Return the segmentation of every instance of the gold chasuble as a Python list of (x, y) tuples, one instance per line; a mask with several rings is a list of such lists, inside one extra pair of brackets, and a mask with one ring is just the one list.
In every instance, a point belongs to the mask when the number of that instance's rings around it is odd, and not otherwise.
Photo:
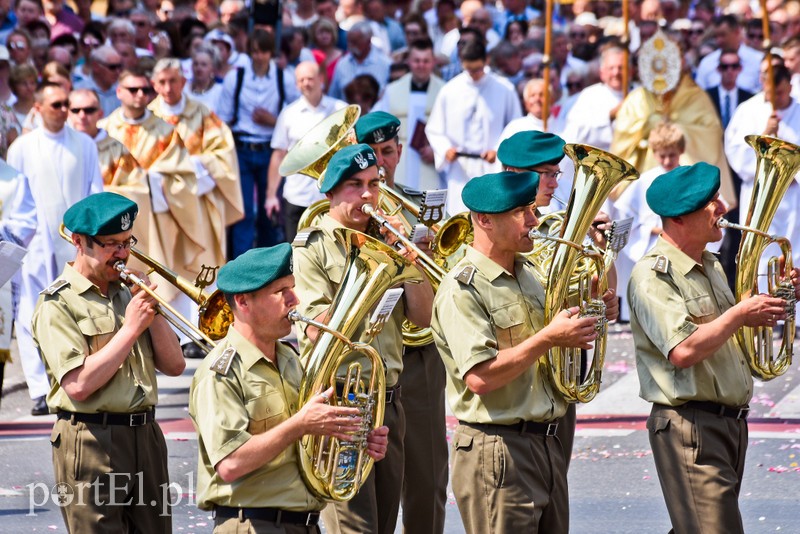
[[(610, 151), (631, 163), (641, 173), (659, 165), (647, 143), (650, 132), (657, 124), (666, 121), (676, 124), (685, 136), (686, 149), (680, 160), (681, 165), (689, 165), (702, 161), (717, 166), (721, 172), (720, 195), (730, 209), (736, 205), (736, 199), (728, 165), (723, 148), (723, 133), (722, 126), (710, 97), (685, 73), (676, 89), (661, 96), (657, 95), (643, 87), (639, 87), (631, 92), (624, 101), (616, 117), (613, 139)], [(611, 197), (616, 200), (624, 188), (617, 187)]]
[[(99, 121), (98, 125), (106, 130), (110, 136), (121, 142), (141, 167), (148, 172), (150, 187), (158, 186), (160, 191), (152, 191), (150, 207), (153, 214), (146, 223), (146, 235), (140, 236), (140, 227), (145, 225), (145, 219), (141, 215), (137, 221), (137, 238), (148, 241), (145, 246), (138, 247), (180, 275), (193, 281), (200, 269), (203, 254), (211, 240), (207, 222), (195, 192), (197, 183), (193, 167), (183, 143), (174, 128), (148, 111), (141, 119), (134, 121), (123, 117), (122, 108), (118, 108), (108, 117)], [(159, 292), (170, 301), (178, 291), (170, 284), (159, 284)]]
[(201, 197), (214, 237), (215, 256), (204, 255), (204, 261), (219, 265), (225, 264), (226, 248), (226, 228), (244, 218), (243, 204), (238, 163), (233, 136), (229, 127), (214, 113), (204, 105), (186, 97), (183, 111), (177, 115), (167, 115), (163, 110), (162, 97), (158, 96), (148, 107), (157, 116), (174, 126), (189, 153), (203, 167), (196, 172), (207, 172), (217, 185), (210, 191)]

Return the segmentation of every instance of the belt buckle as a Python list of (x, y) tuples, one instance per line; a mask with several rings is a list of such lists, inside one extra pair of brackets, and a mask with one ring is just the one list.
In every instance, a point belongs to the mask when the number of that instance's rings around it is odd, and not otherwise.
[(385, 402), (388, 404), (393, 402), (394, 398), (395, 391), (392, 389), (387, 389), (386, 392), (386, 397)]
[(147, 412), (139, 413), (130, 414), (129, 427), (136, 427), (145, 425), (147, 421)]
[(549, 436), (555, 436), (557, 431), (558, 425), (558, 423), (549, 423), (546, 430), (546, 435)]
[(305, 526), (308, 527), (316, 526), (318, 522), (320, 516), (319, 512), (310, 512), (312, 513), (308, 513), (307, 518), (306, 516)]
[(746, 419), (749, 413), (750, 409), (749, 407), (745, 407), (743, 408), (739, 408), (738, 411), (738, 415), (737, 413), (736, 419)]

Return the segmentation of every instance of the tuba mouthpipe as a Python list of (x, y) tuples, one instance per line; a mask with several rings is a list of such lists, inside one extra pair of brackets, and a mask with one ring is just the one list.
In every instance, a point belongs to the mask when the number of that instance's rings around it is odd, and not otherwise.
[(302, 322), (314, 327), (335, 337), (347, 345), (348, 347), (353, 348), (354, 344), (351, 340), (338, 331), (321, 322), (315, 320), (304, 316), (292, 309), (287, 315), (288, 319), (293, 322)]

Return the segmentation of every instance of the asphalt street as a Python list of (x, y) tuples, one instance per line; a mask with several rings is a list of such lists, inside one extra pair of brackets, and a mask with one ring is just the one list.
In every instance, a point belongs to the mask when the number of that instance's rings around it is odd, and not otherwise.
[[(633, 358), (633, 343), (626, 326), (613, 326), (609, 339), (602, 391), (594, 401), (578, 408), (578, 428), (569, 475), (571, 531), (587, 533), (665, 533), (670, 529), (644, 425), (649, 405), (638, 398), (638, 383)], [(746, 531), (750, 533), (783, 532), (800, 532), (800, 516), (797, 512), (797, 495), (800, 478), (800, 373), (796, 363), (786, 375), (765, 383), (758, 382), (751, 405), (750, 438), (745, 477), (740, 498)], [(51, 492), (54, 485), (49, 438), (55, 416), (33, 417), (29, 415), (31, 405), (18, 362), (7, 367), (0, 421), (0, 533), (65, 532), (59, 508)], [(201, 361), (191, 359), (184, 375), (176, 378), (159, 377), (160, 395), (158, 417), (168, 442), (170, 475), (172, 484), (174, 532), (188, 533), (210, 532), (213, 524), (210, 514), (196, 509), (194, 497), (197, 456), (197, 441), (187, 412), (188, 389), (193, 371)], [(461, 533), (463, 529), (451, 488), (448, 493), (446, 533)], [(450, 436), (455, 420), (450, 416), (448, 423)]]

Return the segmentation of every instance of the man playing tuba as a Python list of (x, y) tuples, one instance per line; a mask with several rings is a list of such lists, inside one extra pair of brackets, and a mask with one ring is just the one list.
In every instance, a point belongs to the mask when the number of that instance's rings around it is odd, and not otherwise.
[[(733, 336), (741, 326), (773, 326), (785, 316), (785, 300), (761, 294), (735, 302), (717, 258), (705, 248), (722, 237), (717, 223), (726, 210), (719, 194), (721, 172), (715, 167), (702, 162), (691, 166), (680, 166), (656, 178), (647, 190), (646, 199), (650, 208), (661, 217), (663, 230), (655, 245), (634, 267), (628, 289), (641, 397), (654, 404), (647, 425), (657, 471), (673, 528), (676, 533), (712, 532), (737, 533), (744, 532), (738, 503), (748, 439), (747, 416), (754, 386), (746, 355)], [(789, 275), (796, 295), (800, 295), (800, 271), (793, 269)]]

